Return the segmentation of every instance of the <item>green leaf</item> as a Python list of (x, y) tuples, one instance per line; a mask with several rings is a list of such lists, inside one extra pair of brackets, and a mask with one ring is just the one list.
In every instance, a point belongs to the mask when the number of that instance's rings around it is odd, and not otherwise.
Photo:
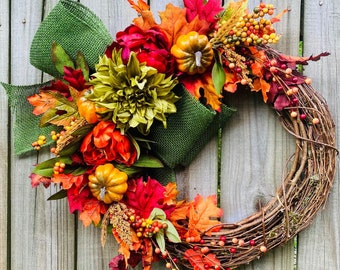
[(61, 190), (54, 194), (50, 196), (47, 200), (57, 200), (65, 198), (67, 195), (67, 191), (63, 189), (61, 189)]
[(74, 64), (71, 58), (62, 47), (61, 45), (55, 42), (52, 45), (52, 60), (58, 72), (62, 75), (64, 74), (64, 66), (70, 67), (74, 69)]
[(41, 176), (48, 177), (52, 177), (53, 173), (53, 168), (56, 162), (62, 162), (69, 165), (70, 163), (71, 165), (72, 161), (70, 157), (55, 157), (57, 158), (53, 158), (40, 163), (33, 169), (33, 173), (37, 174)]
[(124, 165), (120, 164), (115, 164), (114, 166), (121, 171), (125, 172), (129, 177), (130, 177), (138, 173), (142, 172), (142, 168), (134, 167), (135, 166), (128, 167)]
[(164, 253), (166, 251), (165, 240), (164, 236), (164, 232), (163, 230), (159, 230), (156, 234), (155, 237), (157, 244), (161, 251), (161, 253)]
[(160, 160), (153, 156), (147, 155), (142, 155), (144, 156), (140, 156), (140, 158), (132, 165), (136, 167), (147, 168), (163, 168), (164, 166), (162, 162)]
[(177, 231), (174, 226), (170, 221), (166, 220), (163, 222), (167, 224), (167, 227), (165, 233), (169, 241), (173, 242), (174, 243), (180, 243), (181, 241), (180, 237)]
[(164, 211), (162, 209), (158, 208), (154, 208), (150, 214), (149, 219), (152, 220), (160, 220), (165, 221), (166, 219), (166, 215)]
[(85, 80), (88, 81), (89, 79), (89, 68), (84, 56), (82, 52), (79, 51), (76, 58), (76, 67), (77, 69), (81, 69)]
[(226, 78), (226, 77), (222, 64), (221, 56), (220, 53), (215, 51), (215, 62), (213, 66), (212, 73), (212, 78), (217, 94), (220, 94), (223, 88)]

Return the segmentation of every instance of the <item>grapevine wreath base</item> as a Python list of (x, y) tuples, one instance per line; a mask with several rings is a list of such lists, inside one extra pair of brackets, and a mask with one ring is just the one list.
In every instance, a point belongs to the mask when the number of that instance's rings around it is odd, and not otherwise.
[[(336, 158), (338, 152), (335, 147), (335, 126), (325, 101), (310, 85), (302, 84), (298, 96), (300, 103), (298, 109), (303, 111), (310, 119), (320, 119), (319, 125), (313, 125), (295, 117), (291, 117), (290, 108), (284, 111), (277, 111), (278, 118), (282, 125), (296, 140), (295, 152), (290, 161), (290, 168), (283, 178), (282, 183), (274, 198), (258, 212), (238, 222), (231, 224), (226, 223), (221, 225), (221, 230), (208, 236), (202, 235), (203, 243), (193, 245), (186, 243), (168, 244), (167, 249), (177, 257), (183, 257), (178, 255), (195, 246), (204, 247), (209, 247), (209, 252), (214, 253), (221, 264), (221, 270), (242, 265), (257, 259), (269, 250), (284, 244), (309, 225), (314, 217), (325, 203), (333, 184), (335, 170)], [(217, 244), (222, 237), (227, 240), (222, 247)], [(190, 268), (189, 260), (182, 260), (183, 265)]]
[[(111, 270), (125, 269), (142, 262), (144, 270), (150, 269), (152, 262), (165, 258), (167, 268), (230, 269), (252, 261), (271, 249), (285, 243), (310, 224), (313, 218), (325, 203), (333, 184), (337, 152), (335, 145), (335, 126), (325, 101), (311, 86), (311, 80), (301, 74), (299, 67), (329, 54), (307, 57), (292, 57), (277, 52), (268, 45), (280, 40), (272, 25), (284, 12), (270, 19), (274, 12), (273, 5), (262, 3), (251, 12), (247, 10), (247, 0), (231, 1), (223, 8), (219, 0), (184, 0), (184, 9), (168, 4), (165, 11), (160, 13), (161, 23), (156, 24), (147, 2), (127, 0), (140, 16), (113, 40), (103, 24), (91, 11), (77, 2), (61, 0), (39, 27), (31, 46), (31, 63), (55, 79), (42, 85), (26, 86), (5, 85), (11, 107), (16, 113), (14, 129), (16, 154), (21, 154), (50, 145), (54, 157), (37, 164), (31, 174), (32, 186), (56, 184), (61, 189), (49, 199), (67, 198), (71, 212), (77, 212), (84, 226), (94, 225), (101, 226), (103, 244), (110, 233), (120, 244), (119, 253), (109, 264)], [(275, 197), (251, 216), (233, 224), (220, 222), (223, 210), (218, 207), (216, 194), (203, 199), (198, 193), (193, 202), (177, 201), (177, 188), (173, 181), (177, 167), (188, 166), (205, 144), (224, 126), (234, 110), (227, 107), (227, 91), (261, 91), (264, 101), (274, 108), (282, 125), (295, 139), (295, 152), (286, 163), (285, 171)], [(51, 140), (47, 143), (46, 134), (51, 134)], [(33, 125), (41, 127), (32, 130)]]

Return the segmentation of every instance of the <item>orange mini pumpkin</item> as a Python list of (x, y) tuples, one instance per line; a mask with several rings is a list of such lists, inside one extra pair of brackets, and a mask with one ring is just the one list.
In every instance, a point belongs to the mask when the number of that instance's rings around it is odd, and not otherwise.
[(82, 91), (78, 99), (77, 100), (77, 105), (79, 114), (85, 119), (88, 123), (93, 124), (99, 121), (99, 118), (97, 114), (98, 109), (96, 104), (94, 102), (87, 99), (86, 96), (88, 94), (93, 90), (91, 89), (86, 89)]
[(126, 173), (119, 170), (111, 163), (107, 163), (103, 165), (99, 165), (96, 169), (94, 174), (89, 175), (89, 186), (92, 193), (98, 200), (104, 201), (104, 203), (109, 204), (120, 201), (123, 197), (128, 187), (127, 181), (129, 176)]
[(213, 59), (214, 54), (212, 46), (208, 39), (206, 35), (201, 35), (194, 31), (189, 32), (189, 33), (182, 35), (177, 39), (176, 44), (173, 45), (171, 49), (171, 54), (175, 57), (177, 64), (178, 69), (183, 72), (187, 73), (191, 75), (196, 74), (200, 74), (204, 73), (211, 63)]

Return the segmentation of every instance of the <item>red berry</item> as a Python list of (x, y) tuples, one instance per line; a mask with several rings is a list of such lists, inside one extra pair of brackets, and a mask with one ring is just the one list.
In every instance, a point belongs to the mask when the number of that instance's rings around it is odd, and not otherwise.
[(255, 239), (254, 241), (253, 239), (249, 241), (249, 243), (251, 246), (255, 246), (256, 244)]
[(236, 253), (237, 251), (237, 249), (233, 247), (229, 249), (230, 253)]

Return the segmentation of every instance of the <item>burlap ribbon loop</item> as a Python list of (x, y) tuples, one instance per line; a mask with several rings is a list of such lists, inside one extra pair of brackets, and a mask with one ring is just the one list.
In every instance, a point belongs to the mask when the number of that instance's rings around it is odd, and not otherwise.
[(218, 133), (218, 129), (224, 127), (227, 121), (236, 110), (222, 105), (222, 111), (219, 113), (209, 109), (203, 105), (190, 94), (187, 90), (182, 89), (181, 94), (181, 99), (176, 103), (177, 113), (169, 116), (167, 119), (167, 128), (164, 128), (162, 124), (157, 123), (152, 126), (150, 134), (148, 138), (155, 143), (151, 144), (152, 149), (162, 160), (165, 164), (171, 168), (174, 168), (178, 166), (188, 166), (191, 162), (208, 142)]
[(107, 46), (111, 44), (113, 39), (107, 29), (102, 22), (91, 10), (77, 2), (68, 0), (60, 0), (57, 4), (41, 24), (36, 33), (32, 42), (30, 53), (30, 60), (32, 65), (45, 72), (55, 77), (59, 77), (60, 75), (55, 68), (51, 56), (51, 47), (53, 42), (59, 43), (67, 52), (70, 56), (74, 58), (80, 50), (83, 53), (91, 69), (94, 69), (94, 65), (98, 62), (99, 56), (103, 54)]

